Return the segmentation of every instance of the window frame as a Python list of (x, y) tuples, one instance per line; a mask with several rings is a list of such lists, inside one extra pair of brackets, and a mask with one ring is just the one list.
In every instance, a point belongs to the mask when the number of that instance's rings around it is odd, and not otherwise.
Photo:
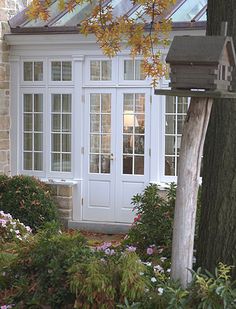
[[(74, 93), (74, 89), (66, 87), (54, 88), (50, 87), (52, 88), (49, 88), (47, 94), (48, 98), (47, 111), (47, 115), (50, 115), (50, 120), (48, 121), (47, 134), (46, 132), (47, 138), (47, 151), (46, 155), (47, 161), (47, 174), (48, 178), (52, 178), (69, 179), (73, 178), (74, 164), (74, 155), (75, 150), (74, 139), (74, 132), (75, 128), (74, 121), (74, 97), (75, 97)], [(60, 171), (52, 171), (51, 167), (52, 139), (52, 123), (51, 118), (52, 112), (51, 108), (52, 100), (52, 94), (71, 94), (71, 170), (70, 172)]]
[[(19, 126), (20, 128), (19, 133), (20, 131), (19, 138), (20, 144), (19, 165), (19, 169), (22, 174), (30, 176), (35, 176), (41, 178), (45, 178), (47, 172), (46, 169), (46, 158), (45, 154), (46, 150), (46, 116), (45, 118), (46, 110), (46, 92), (44, 88), (36, 88), (38, 89), (30, 88), (23, 88), (21, 89), (20, 90), (20, 108), (19, 113), (20, 117)], [(43, 169), (42, 171), (32, 170), (25, 170), (24, 167), (24, 95), (27, 94), (32, 94), (30, 95), (38, 94), (42, 94), (43, 96), (43, 148), (42, 152), (43, 158)]]
[(148, 86), (150, 87), (152, 80), (151, 78), (147, 77), (143, 80), (135, 80), (137, 79), (131, 80), (126, 80), (124, 77), (124, 64), (125, 60), (142, 60), (142, 57), (135, 57), (135, 59), (134, 59), (128, 55), (126, 56), (119, 56), (118, 59), (118, 65), (119, 85), (124, 86), (138, 87), (142, 86)]
[[(46, 84), (47, 80), (46, 60), (45, 58), (39, 57), (22, 57), (21, 61), (20, 62), (20, 85), (25, 86), (43, 86)], [(38, 62), (42, 62), (43, 64), (43, 80), (41, 81), (33, 81), (35, 80), (29, 81), (25, 81), (24, 78), (24, 63), (26, 62), (33, 62), (31, 63)]]
[[(97, 87), (102, 87), (115, 86), (117, 83), (117, 74), (115, 74), (117, 66), (116, 65), (116, 59), (117, 57), (110, 58), (103, 56), (87, 56), (85, 59), (83, 71), (84, 80), (84, 84), (85, 86), (94, 87), (99, 86)], [(111, 61), (111, 80), (90, 80), (90, 62), (93, 61)]]
[[(48, 87), (53, 86), (62, 86), (60, 87), (74, 86), (74, 62), (72, 58), (60, 57), (56, 57), (52, 58), (48, 58)], [(71, 62), (71, 80), (67, 81), (59, 80), (61, 81), (53, 81), (52, 78), (52, 62)], [(62, 76), (61, 77), (62, 79)]]

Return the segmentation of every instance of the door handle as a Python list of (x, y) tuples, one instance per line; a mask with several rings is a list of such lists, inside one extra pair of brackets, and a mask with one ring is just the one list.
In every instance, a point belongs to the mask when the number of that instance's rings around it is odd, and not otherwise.
[(112, 152), (110, 155), (110, 160), (114, 160), (114, 156)]

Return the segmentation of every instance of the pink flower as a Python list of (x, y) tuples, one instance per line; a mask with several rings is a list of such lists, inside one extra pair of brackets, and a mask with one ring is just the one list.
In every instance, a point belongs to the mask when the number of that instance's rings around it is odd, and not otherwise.
[(139, 214), (134, 218), (134, 222), (132, 223), (135, 223), (139, 221), (141, 217), (141, 214)]
[(147, 252), (148, 255), (152, 255), (154, 252), (153, 248), (152, 247), (148, 247), (146, 252)]
[(135, 252), (136, 251), (136, 247), (133, 246), (129, 246), (125, 249), (129, 252)]

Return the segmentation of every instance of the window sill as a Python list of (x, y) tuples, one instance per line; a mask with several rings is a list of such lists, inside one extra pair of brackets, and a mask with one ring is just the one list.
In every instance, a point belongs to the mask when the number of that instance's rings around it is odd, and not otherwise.
[(73, 186), (78, 184), (78, 181), (72, 180), (58, 179), (52, 178), (54, 179), (50, 178), (42, 178), (40, 179), (43, 183), (44, 182), (48, 184), (56, 185)]

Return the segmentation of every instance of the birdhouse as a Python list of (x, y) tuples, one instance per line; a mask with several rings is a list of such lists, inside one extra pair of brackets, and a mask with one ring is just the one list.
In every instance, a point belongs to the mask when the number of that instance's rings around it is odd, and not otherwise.
[(175, 36), (167, 56), (166, 61), (170, 66), (170, 87), (174, 90), (192, 90), (198, 89), (212, 91), (231, 91), (232, 71), (236, 64), (236, 59), (234, 45), (231, 37), (221, 36)]

